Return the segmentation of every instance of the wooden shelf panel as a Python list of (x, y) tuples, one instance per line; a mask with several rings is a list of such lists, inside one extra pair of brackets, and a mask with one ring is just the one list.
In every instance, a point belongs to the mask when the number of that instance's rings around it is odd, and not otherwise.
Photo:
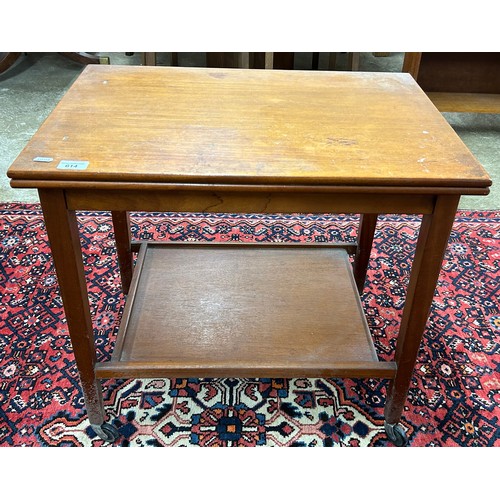
[(461, 93), (447, 92), (429, 92), (428, 96), (437, 108), (442, 112), (456, 112), (479, 113), (500, 113), (500, 94)]
[(113, 356), (111, 362), (97, 364), (96, 372), (97, 377), (200, 376), (237, 376), (241, 377), (276, 376), (374, 376), (391, 378), (396, 365), (378, 361), (354, 282), (350, 262), (345, 250), (333, 247), (307, 246), (238, 245), (156, 244), (142, 246)]
[(168, 362), (112, 362), (97, 363), (95, 371), (96, 377), (101, 379), (118, 378), (186, 378), (192, 377), (201, 378), (233, 377), (238, 378), (290, 378), (301, 377), (318, 378), (322, 377), (337, 378), (378, 378), (393, 379), (396, 371), (396, 362), (348, 362), (344, 363), (336, 362), (327, 366), (311, 364), (307, 366), (277, 366), (257, 365), (237, 367), (229, 359), (227, 363), (213, 364), (209, 366), (205, 363), (200, 365)]

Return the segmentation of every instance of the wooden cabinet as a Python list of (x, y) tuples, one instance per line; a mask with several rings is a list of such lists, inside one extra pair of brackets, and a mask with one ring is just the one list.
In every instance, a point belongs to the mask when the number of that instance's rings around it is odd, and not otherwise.
[(452, 112), (500, 113), (500, 53), (494, 52), (479, 53), (467, 52), (407, 52), (404, 57), (403, 72), (409, 72), (415, 79), (440, 111)]

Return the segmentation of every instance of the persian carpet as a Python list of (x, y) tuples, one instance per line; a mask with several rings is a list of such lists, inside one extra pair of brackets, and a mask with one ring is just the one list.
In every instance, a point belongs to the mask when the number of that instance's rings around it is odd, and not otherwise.
[[(120, 435), (115, 446), (390, 446), (382, 424), (387, 381), (370, 379), (192, 379), (103, 380), (103, 394), (108, 420), (118, 428)], [(458, 212), (454, 225), (424, 339), (420, 349), (401, 424), (406, 431), (410, 446), (500, 446), (500, 312), (499, 308), (500, 212)], [(36, 205), (0, 204), (0, 446), (111, 446), (97, 438), (88, 423), (40, 207)], [(355, 241), (358, 219), (357, 215), (259, 215), (131, 213), (134, 238), (196, 241), (295, 242)], [(420, 219), (416, 216), (380, 216), (362, 301), (380, 360), (392, 359)], [(98, 360), (109, 359), (124, 304), (116, 261), (111, 220), (109, 213), (87, 212), (79, 215), (82, 243)]]

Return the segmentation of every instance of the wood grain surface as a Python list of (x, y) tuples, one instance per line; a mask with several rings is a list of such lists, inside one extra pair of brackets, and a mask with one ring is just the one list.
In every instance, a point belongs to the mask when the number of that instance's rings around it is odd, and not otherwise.
[[(15, 179), (39, 180), (57, 180), (77, 186), (79, 181), (167, 183), (171, 182), (202, 183), (338, 185), (373, 186), (489, 186), (488, 175), (409, 74), (191, 68), (112, 66), (87, 66), (8, 171), (8, 175)], [(56, 168), (61, 160), (82, 160), (90, 162), (86, 170), (61, 170)], [(54, 158), (50, 163), (33, 162), (39, 156)]]
[(173, 373), (230, 374), (253, 373), (326, 373), (337, 365), (366, 370), (377, 366), (377, 357), (355, 288), (351, 267), (346, 252), (341, 249), (268, 246), (182, 245), (168, 246), (157, 244), (140, 253), (138, 274), (134, 279), (112, 361), (127, 371), (137, 365), (161, 366)]
[(486, 113), (500, 113), (500, 93), (496, 94), (470, 93), (446, 92), (428, 92), (427, 94), (436, 107), (442, 112)]

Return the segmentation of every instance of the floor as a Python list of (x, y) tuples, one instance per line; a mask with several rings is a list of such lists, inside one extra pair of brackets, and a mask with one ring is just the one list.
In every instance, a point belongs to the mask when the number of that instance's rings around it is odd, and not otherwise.
[[(0, 202), (13, 202), (38, 203), (38, 196), (36, 190), (22, 189), (11, 189), (6, 173), (8, 168), (81, 71), (83, 66), (55, 53), (30, 53), (24, 55), (12, 68), (0, 76)], [(493, 180), (493, 185), (489, 196), (463, 196), (459, 208), (477, 210), (500, 210), (500, 114), (444, 113), (445, 118), (489, 173)], [(371, 53), (361, 53), (359, 71), (401, 71), (403, 58), (403, 53), (390, 53), (385, 57), (376, 57)], [(99, 53), (110, 58), (110, 64), (141, 64), (141, 52), (128, 57), (123, 53)], [(179, 66), (205, 66), (205, 53), (180, 53), (179, 58)], [(295, 69), (311, 69), (312, 53), (295, 53)], [(347, 55), (341, 52), (337, 57), (337, 70), (347, 69)], [(170, 65), (170, 53), (158, 53), (157, 65)], [(319, 70), (323, 70), (327, 68), (329, 54), (321, 53)]]

